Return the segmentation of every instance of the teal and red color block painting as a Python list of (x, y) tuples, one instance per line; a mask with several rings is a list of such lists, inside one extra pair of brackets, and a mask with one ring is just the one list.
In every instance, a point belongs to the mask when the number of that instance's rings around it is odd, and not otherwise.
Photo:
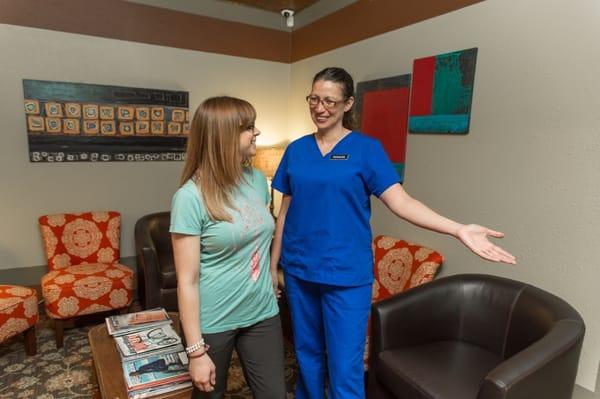
[(469, 130), (472, 99), (477, 52), (477, 48), (463, 50), (415, 60), (413, 66), (411, 99), (408, 125), (410, 133), (435, 133), (466, 134)]

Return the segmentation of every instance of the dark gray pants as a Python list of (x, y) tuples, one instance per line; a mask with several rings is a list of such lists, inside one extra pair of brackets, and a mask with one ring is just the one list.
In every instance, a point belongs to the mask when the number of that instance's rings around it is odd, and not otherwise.
[(232, 353), (234, 346), (240, 359), (246, 380), (255, 399), (282, 399), (286, 397), (286, 392), (284, 372), (284, 351), (280, 317), (278, 315), (248, 327), (214, 334), (203, 334), (204, 341), (210, 346), (208, 353), (216, 367), (216, 381), (215, 390), (209, 393), (201, 391), (194, 387), (192, 399), (222, 399), (226, 390), (228, 369), (229, 369)]

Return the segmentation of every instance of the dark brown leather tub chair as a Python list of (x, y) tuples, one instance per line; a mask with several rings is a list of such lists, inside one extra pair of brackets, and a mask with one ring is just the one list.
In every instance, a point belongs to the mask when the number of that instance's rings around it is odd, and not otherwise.
[(584, 322), (576, 310), (563, 300), (547, 292), (524, 283), (487, 275), (456, 275), (425, 284), (374, 305), (372, 319), (373, 326), (368, 389), (368, 398), (437, 399), (571, 399), (585, 328)]
[(148, 309), (158, 307), (163, 307), (169, 311), (178, 311), (177, 294), (177, 285), (171, 238), (169, 231), (170, 221), (170, 212), (160, 212), (147, 215), (137, 221), (135, 227), (135, 239), (138, 273), (138, 294), (143, 308)]

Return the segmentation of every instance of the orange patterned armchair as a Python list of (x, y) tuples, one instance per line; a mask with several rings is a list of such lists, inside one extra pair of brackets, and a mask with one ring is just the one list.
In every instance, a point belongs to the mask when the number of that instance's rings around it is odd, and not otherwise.
[[(414, 287), (430, 281), (434, 278), (443, 262), (443, 256), (434, 250), (402, 240), (387, 236), (379, 235), (373, 241), (374, 265), (374, 275), (372, 304)], [(364, 361), (365, 371), (368, 367), (368, 361), (371, 332), (371, 321), (369, 317)]]
[(38, 320), (38, 307), (37, 294), (35, 289), (21, 286), (11, 285), (0, 285), (0, 342), (3, 342), (12, 337), (23, 332), (26, 354), (31, 355), (36, 355), (36, 346), (35, 325)]
[(39, 222), (50, 272), (42, 277), (41, 288), (47, 315), (55, 321), (56, 347), (63, 347), (63, 321), (77, 316), (125, 308), (131, 304), (132, 299), (133, 271), (129, 268), (118, 263), (120, 256), (120, 213), (112, 211), (46, 215), (39, 218)]

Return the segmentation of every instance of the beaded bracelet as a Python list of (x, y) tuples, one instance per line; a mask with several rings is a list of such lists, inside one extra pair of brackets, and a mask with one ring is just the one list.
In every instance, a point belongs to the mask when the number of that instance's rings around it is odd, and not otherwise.
[(199, 358), (207, 354), (208, 351), (210, 347), (208, 344), (205, 344), (204, 347), (205, 350), (200, 354), (194, 355), (188, 354), (188, 358), (192, 359), (197, 358)]
[(204, 339), (200, 339), (200, 340), (192, 345), (185, 348), (185, 350), (188, 355), (200, 349), (206, 345)]

